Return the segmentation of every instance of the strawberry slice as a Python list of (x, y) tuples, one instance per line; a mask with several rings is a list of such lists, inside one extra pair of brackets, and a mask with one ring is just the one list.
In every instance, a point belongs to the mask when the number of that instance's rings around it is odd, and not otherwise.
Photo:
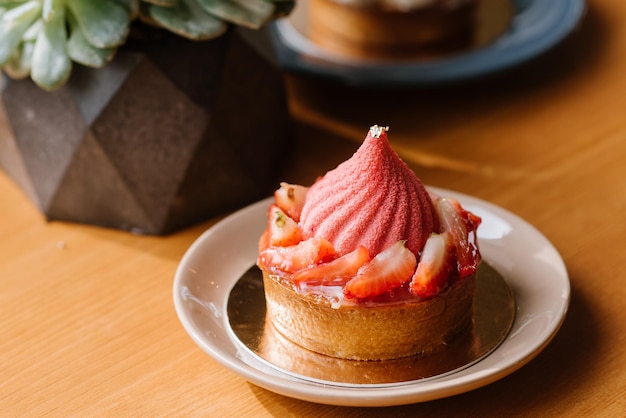
[(429, 298), (437, 295), (447, 286), (450, 275), (456, 270), (455, 256), (456, 252), (455, 246), (451, 235), (447, 231), (440, 234), (431, 234), (425, 243), (419, 263), (410, 283), (410, 289), (412, 294), (425, 298)]
[(362, 298), (379, 295), (396, 288), (409, 281), (414, 273), (416, 266), (416, 257), (405, 245), (405, 241), (400, 240), (375, 256), (370, 262), (365, 264), (358, 270), (357, 275), (346, 284), (344, 291), (346, 297)]
[(466, 277), (476, 272), (480, 263), (481, 258), (476, 239), (476, 230), (482, 220), (479, 217), (464, 209), (457, 200), (447, 197), (437, 199), (434, 203), (439, 217), (442, 230), (450, 233), (456, 248), (457, 268), (461, 278)]
[(284, 247), (272, 246), (259, 253), (257, 263), (266, 270), (271, 271), (280, 271), (292, 274), (299, 270), (318, 264), (330, 261), (337, 257), (337, 253), (330, 242), (322, 238), (313, 237), (307, 240), (301, 241), (298, 244)]
[(297, 222), (300, 222), (300, 217), (305, 201), (308, 190), (308, 187), (280, 182), (280, 188), (275, 191), (274, 198), (277, 205), (288, 215)]
[(359, 246), (357, 249), (338, 258), (329, 262), (306, 268), (295, 273), (292, 277), (293, 283), (306, 283), (310, 285), (342, 286), (348, 281), (354, 277), (360, 267), (370, 260), (369, 251), (363, 246)]
[(302, 231), (298, 224), (282, 210), (276, 205), (270, 205), (268, 212), (268, 229), (269, 233), (268, 240), (269, 246), (287, 246), (294, 245), (301, 241), (303, 237)]

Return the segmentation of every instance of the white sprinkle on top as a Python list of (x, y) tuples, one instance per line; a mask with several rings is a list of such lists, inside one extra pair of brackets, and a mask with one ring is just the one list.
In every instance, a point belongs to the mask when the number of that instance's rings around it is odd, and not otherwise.
[(373, 137), (378, 138), (379, 138), (383, 131), (387, 132), (389, 129), (389, 127), (388, 126), (384, 127), (376, 125), (375, 125), (371, 127), (370, 128), (370, 132)]

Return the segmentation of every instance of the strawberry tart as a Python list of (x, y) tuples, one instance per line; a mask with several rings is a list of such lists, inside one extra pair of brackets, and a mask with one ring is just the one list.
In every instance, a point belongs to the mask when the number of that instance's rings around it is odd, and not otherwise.
[(274, 195), (274, 203), (268, 208), (268, 225), (259, 241), (258, 265), (263, 273), (268, 320), (287, 339), (311, 351), (338, 358), (357, 360), (386, 360), (436, 352), (471, 331), (477, 270), (481, 260), (475, 233), (481, 219), (466, 210), (453, 198), (436, 196), (428, 192), (413, 172), (392, 149), (387, 138), (387, 128), (374, 126), (369, 131), (363, 143), (352, 157), (324, 175), (310, 187), (283, 183)]
[(308, 15), (308, 26), (309, 36), (313, 42), (330, 50), (350, 56), (370, 58), (401, 58), (434, 55), (456, 51), (468, 47), (472, 42), (477, 19), (478, 0), (309, 0)]

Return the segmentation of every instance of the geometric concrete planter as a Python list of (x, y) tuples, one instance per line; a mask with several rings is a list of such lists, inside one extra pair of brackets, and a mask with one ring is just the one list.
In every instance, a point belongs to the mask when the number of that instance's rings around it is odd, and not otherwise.
[(291, 128), (282, 76), (272, 60), (248, 44), (237, 30), (231, 30), (224, 36), (208, 42), (192, 42), (163, 31), (137, 25), (131, 38), (106, 67), (96, 70), (76, 65), (68, 83), (52, 93), (42, 91), (30, 79), (17, 81), (3, 77), (1, 110), (11, 132), (0, 138), (0, 166), (23, 190), (49, 220), (63, 220), (128, 230), (145, 234), (165, 234), (239, 207), (265, 196), (275, 187), (274, 174), (289, 148)]

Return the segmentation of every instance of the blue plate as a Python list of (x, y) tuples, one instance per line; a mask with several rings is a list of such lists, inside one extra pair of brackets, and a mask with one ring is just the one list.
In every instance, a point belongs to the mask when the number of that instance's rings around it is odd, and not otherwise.
[(288, 19), (282, 19), (274, 23), (271, 28), (273, 42), (281, 67), (289, 71), (328, 78), (350, 85), (391, 86), (421, 86), (441, 84), (481, 76), (511, 67), (547, 51), (563, 39), (574, 29), (585, 13), (585, 0), (513, 0), (514, 15), (507, 31), (490, 43), (480, 48), (437, 60), (421, 61), (381, 62), (334, 57), (309, 40), (295, 28)]

